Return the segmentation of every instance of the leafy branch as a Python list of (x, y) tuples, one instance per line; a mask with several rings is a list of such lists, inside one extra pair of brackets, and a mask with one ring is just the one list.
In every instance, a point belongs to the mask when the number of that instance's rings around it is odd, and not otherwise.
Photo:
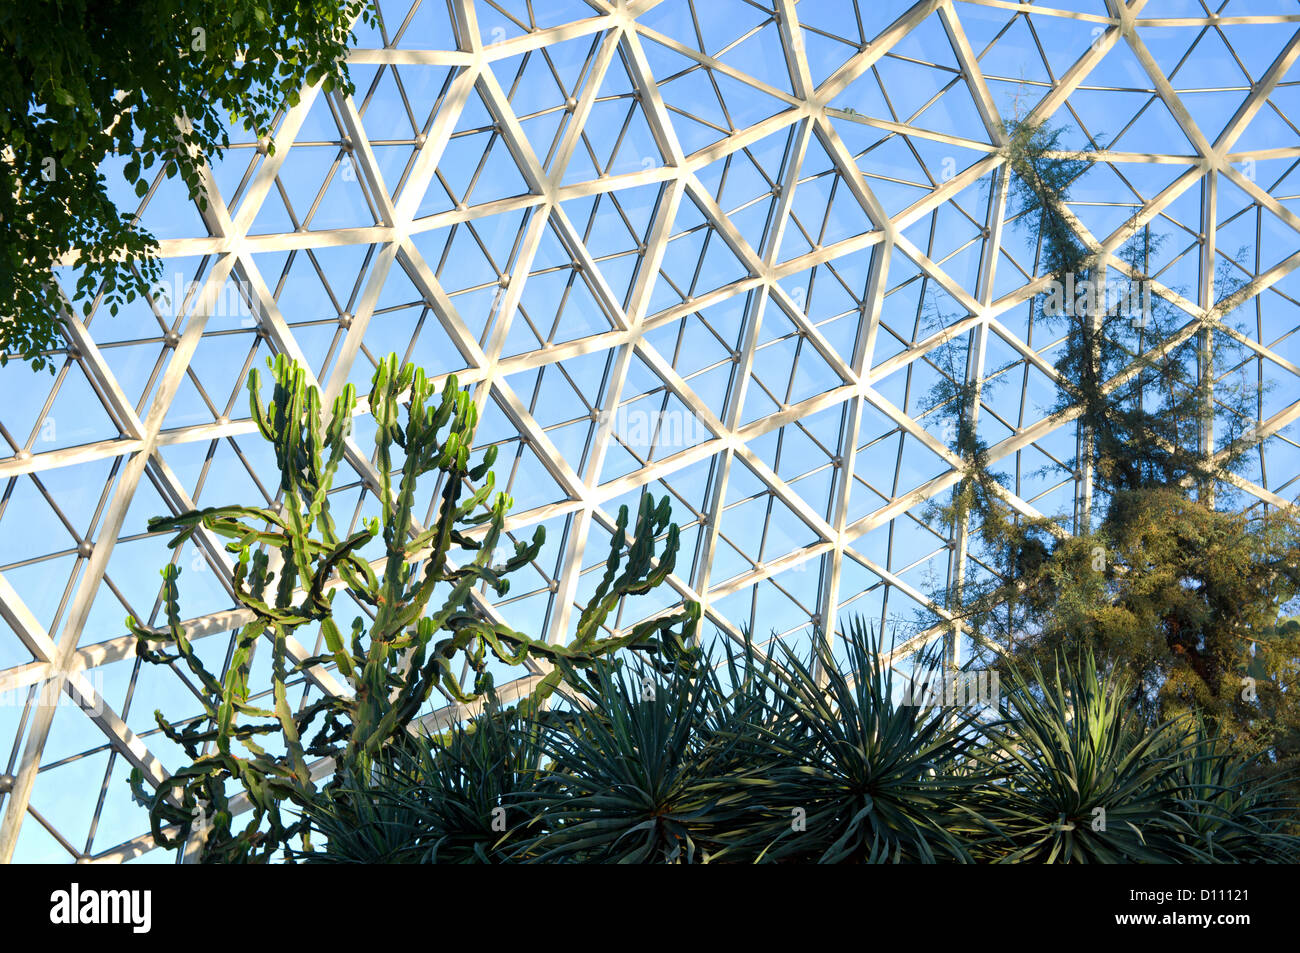
[[(147, 195), (161, 175), (181, 178), (190, 199), (206, 209), (205, 164), (230, 145), (230, 127), (242, 125), (268, 154), (274, 151), (273, 126), (286, 105), (295, 106), (304, 85), (353, 92), (344, 60), (357, 17), (374, 22), (375, 12), (368, 0), (62, 0), (6, 5), (0, 19), (0, 223), (0, 367), (13, 357), (53, 370), (48, 352), (60, 345), (64, 293), (88, 315), (98, 306), (115, 315), (122, 306), (148, 295), (162, 273), (155, 238), (132, 212), (120, 208), (110, 192), (108, 168), (137, 199)], [(71, 272), (61, 290), (51, 270), (71, 262)]]

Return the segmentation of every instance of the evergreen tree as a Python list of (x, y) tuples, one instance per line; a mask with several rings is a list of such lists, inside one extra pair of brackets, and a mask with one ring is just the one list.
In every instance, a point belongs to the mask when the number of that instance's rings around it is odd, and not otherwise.
[(965, 574), (934, 593), (982, 647), (986, 662), (1003, 650), (1050, 664), (1061, 650), (1090, 651), (1132, 680), (1134, 707), (1153, 723), (1190, 710), (1201, 714), (1243, 754), (1261, 754), (1271, 763), (1293, 760), (1300, 713), (1296, 706), (1300, 627), (1278, 618), (1300, 591), (1300, 522), (1293, 511), (1262, 506), (1245, 513), (1232, 509), (1240, 501), (1225, 481), (1258, 443), (1253, 424), (1259, 392), (1245, 377), (1238, 344), (1223, 332), (1241, 289), (1222, 268), (1216, 276), (1217, 302), (1195, 321), (1172, 301), (1149, 292), (1149, 271), (1159, 243), (1146, 224), (1130, 222), (1130, 236), (1109, 263), (1083, 242), (1068, 204), (1070, 189), (1091, 163), (1060, 148), (1061, 131), (1023, 121), (1007, 122), (1004, 174), (1011, 176), (1008, 214), (1037, 244), (1044, 290), (1031, 301), (1035, 321), (1061, 334), (1056, 366), (1062, 385), (1052, 413), (1076, 420), (1078, 452), (1064, 464), (1082, 484), (1073, 513), (1029, 519), (1005, 502), (1007, 478), (994, 470), (972, 422), (982, 390), (966, 373), (967, 340), (950, 341), (934, 358), (943, 376), (929, 395), (930, 411), (945, 418), (964, 471), (949, 500), (931, 507), (928, 517), (947, 535), (966, 528), (971, 553)]

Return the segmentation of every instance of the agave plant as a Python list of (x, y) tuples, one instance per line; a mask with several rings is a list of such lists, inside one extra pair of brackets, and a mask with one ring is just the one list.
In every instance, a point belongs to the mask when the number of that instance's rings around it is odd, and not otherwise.
[(1300, 807), (1284, 776), (1264, 777), (1252, 769), (1252, 765), (1233, 756), (1227, 743), (1198, 718), (1186, 739), (1180, 739), (1171, 817), (1186, 861), (1204, 863), (1248, 863), (1259, 862), (1296, 863), (1300, 858), (1300, 837), (1287, 830), (1294, 827)]
[(508, 860), (519, 838), (517, 834), (533, 820), (518, 807), (536, 787), (540, 755), (537, 727), (524, 709), (499, 709), (493, 704), (483, 713), (436, 736), (416, 735), (408, 744), (387, 749), (387, 757), (370, 778), (342, 777), (306, 810), (313, 831), (324, 836), (323, 848), (295, 853), (296, 858), (312, 863), (494, 863)]
[(1095, 658), (1088, 652), (1077, 664), (1061, 657), (1050, 676), (1036, 663), (1027, 670), (1012, 667), (1008, 717), (993, 733), (997, 754), (986, 758), (1003, 776), (985, 791), (981, 803), (999, 833), (982, 844), (997, 862), (1170, 862), (1176, 849), (1170, 815), (1183, 757), (1177, 743), (1178, 723), (1166, 722), (1149, 731), (1125, 705), (1131, 688), (1121, 675), (1099, 673)]
[[(1013, 671), (1007, 717), (932, 707), (904, 694), (871, 628), (854, 621), (838, 655), (820, 642), (807, 658), (781, 645), (766, 654), (751, 642), (710, 655), (722, 664), (664, 671), (645, 660), (609, 660), (593, 669), (564, 666), (566, 706), (544, 711), (532, 704), (480, 716), (439, 736), (394, 747), (370, 778), (338, 780), (308, 812), (313, 831), (324, 835), (325, 848), (298, 857), (313, 862), (772, 862), (1095, 861), (1249, 862), (1300, 859), (1300, 839), (1285, 831), (1297, 807), (1284, 793), (1287, 779), (1262, 780), (1202, 725), (1168, 723), (1152, 732), (1123, 708), (1127, 687), (1115, 676), (1101, 677), (1093, 660), (1058, 665), (1050, 679), (1039, 669)], [(921, 653), (918, 677), (939, 675), (937, 657)]]
[(738, 756), (738, 739), (715, 729), (725, 692), (710, 668), (658, 670), (637, 660), (635, 664), (602, 666), (578, 683), (587, 702), (544, 728), (541, 744), (551, 763), (531, 807), (546, 827), (530, 847), (529, 856), (535, 860), (634, 863), (703, 863), (725, 857), (728, 845), (742, 838), (749, 795), (744, 783), (747, 770)]
[(425, 802), (412, 794), (418, 783), (418, 775), (410, 765), (384, 764), (376, 768), (374, 778), (368, 782), (351, 777), (340, 778), (338, 786), (328, 789), (305, 809), (303, 823), (316, 834), (323, 835), (323, 841), (309, 841), (302, 850), (285, 847), (288, 858), (308, 863), (409, 864), (433, 862), (437, 855), (438, 838), (431, 834), (431, 815)]
[[(783, 646), (778, 664), (763, 671), (762, 678), (779, 698), (781, 716), (763, 730), (769, 740), (769, 775), (776, 781), (764, 793), (765, 802), (786, 818), (786, 827), (764, 851), (763, 859), (828, 863), (969, 861), (967, 839), (983, 830), (983, 824), (965, 805), (984, 777), (971, 756), (979, 743), (976, 708), (956, 712), (912, 703), (898, 692), (902, 678), (883, 658), (881, 640), (861, 619), (854, 619), (842, 639), (847, 662), (841, 665), (830, 645), (818, 637), (809, 660)], [(933, 671), (934, 659), (925, 657), (921, 668)]]

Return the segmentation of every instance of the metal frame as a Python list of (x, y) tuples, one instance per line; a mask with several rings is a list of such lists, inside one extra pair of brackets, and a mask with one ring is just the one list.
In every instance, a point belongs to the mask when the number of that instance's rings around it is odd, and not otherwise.
[[(367, 374), (368, 339), (405, 313), (419, 313), (419, 334), (442, 334), (447, 358), (482, 410), (504, 422), (500, 471), (518, 496), (544, 474), (557, 489), (511, 516), (512, 533), (545, 522), (561, 545), (537, 565), (538, 585), (498, 605), (480, 595), (481, 609), (508, 617), (516, 600), (529, 600), (551, 640), (565, 639), (587, 573), (601, 562), (617, 503), (644, 490), (675, 493), (674, 510), (692, 542), (670, 583), (677, 595), (702, 602), (708, 623), (732, 638), (765, 621), (770, 598), (802, 618), (780, 636), (821, 625), (828, 638), (838, 617), (879, 595), (880, 623), (900, 618), (888, 603), (904, 598), (933, 614), (895, 653), (944, 636), (955, 659), (960, 625), (926, 593), (918, 568), (934, 563), (960, 582), (971, 559), (964, 530), (920, 547), (898, 541), (922, 530), (920, 507), (956, 485), (960, 461), (929, 430), (915, 393), (937, 347), (966, 338), (968, 380), (1020, 375), (1015, 411), (990, 411), (1008, 427), (989, 458), (1016, 463), (1016, 484), (1003, 497), (1032, 517), (1064, 486), (1072, 495), (1059, 531), (1091, 497), (1090, 473), (1080, 473), (1036, 494), (1021, 493), (1021, 456), (1073, 430), (1074, 414), (1035, 415), (1025, 401), (1030, 373), (1055, 381), (1047, 344), (1013, 330), (1047, 279), (1006, 251), (1008, 181), (997, 148), (1004, 140), (994, 81), (1004, 87), (1017, 65), (998, 58), (997, 38), (1017, 24), (1069, 23), (1089, 38), (1068, 70), (1035, 86), (1034, 120), (1074, 114), (1069, 100), (1116, 50), (1131, 55), (1194, 149), (1187, 155), (1098, 150), (1085, 155), (1098, 165), (1164, 164), (1184, 169), (1156, 194), (1114, 202), (1137, 211), (1110, 234), (1095, 236), (1077, 219), (1079, 237), (1122, 270), (1115, 253), (1133, 230), (1161, 218), (1183, 226), (1200, 261), (1192, 299), (1156, 281), (1155, 291), (1187, 314), (1174, 345), (1197, 337), (1201, 364), (1212, 369), (1215, 333), (1243, 345), (1262, 377), (1292, 389), (1300, 369), (1263, 330), (1263, 298), (1297, 304), (1284, 281), (1300, 264), (1300, 214), (1236, 167), (1245, 161), (1300, 160), (1298, 144), (1235, 152), (1234, 145), (1265, 108), (1297, 130), (1269, 95), (1299, 85), (1300, 13), (1144, 20), (1145, 0), (1107, 0), (1092, 14), (991, 0), (922, 0), (910, 6), (843, 0), (839, 18), (814, 15), (792, 0), (735, 0), (757, 23), (719, 49), (665, 34), (647, 22), (664, 5), (700, 22), (689, 0), (596, 0), (571, 22), (534, 29), (525, 3), (423, 0), (448, 26), (425, 50), (398, 38), (421, 6), (385, 2), (382, 44), (352, 51), (351, 64), (379, 71), (351, 98), (308, 89), (279, 122), (274, 155), (236, 146), (230, 156), (253, 158), (235, 196), (222, 196), (211, 173), (202, 234), (161, 240), (163, 259), (198, 259), (201, 282), (180, 316), (146, 340), (122, 341), (108, 315), (66, 316), (61, 366), (30, 435), (0, 425), (0, 530), (19, 482), (30, 481), (66, 525), (76, 545), (0, 566), (0, 616), (34, 661), (0, 670), (0, 693), (24, 698), (17, 736), (0, 754), (0, 860), (9, 861), (33, 822), (79, 861), (126, 861), (150, 849), (147, 834), (104, 845), (95, 835), (118, 757), (160, 781), (167, 769), (148, 747), (156, 731), (134, 732), (97, 691), (86, 673), (133, 657), (132, 638), (87, 628), (96, 599), (142, 568), (113, 560), (117, 545), (143, 535), (126, 517), (143, 486), (152, 486), (173, 511), (222, 498), (220, 455), (230, 451), (256, 483), (252, 423), (232, 413), (226, 395), (256, 358), (279, 351), (319, 368), (326, 399)], [(1272, 63), (1246, 63), (1238, 110), (1212, 142), (1144, 41), (1145, 28), (1177, 25), (1224, 39), (1224, 28), (1267, 24), (1293, 33)], [(426, 194), (444, 187), (451, 144), (479, 131), (516, 166), (526, 192), (420, 215)], [(280, 176), (297, 150), (322, 150), (297, 138), (315, 109), (327, 108), (340, 129), (333, 163), (310, 208), (289, 231), (261, 232), (257, 216), (285, 187)], [(1217, 237), (1224, 181), (1250, 198), (1242, 214), (1266, 215), (1297, 233), (1294, 245), (1240, 266), (1245, 286), (1219, 301), (1213, 274), (1225, 256)], [(555, 142), (532, 141), (516, 106), (519, 57), (544, 57), (561, 43), (589, 43), (577, 84), (549, 111), (562, 117)], [(967, 91), (980, 123), (965, 135), (935, 131), (925, 111), (897, 116), (878, 70), (899, 62), (943, 74), (947, 90)], [(32, 802), (42, 772), (106, 749), (110, 762), (84, 838), (62, 830)], [(772, 114), (688, 154), (679, 131), (713, 120), (693, 116), (668, 84), (688, 72), (707, 79), (723, 104), (746, 91), (772, 105)], [(708, 435), (697, 444), (626, 449), (636, 465), (610, 479), (619, 408), (644, 402), (687, 409)], [(119, 436), (40, 452), (37, 433), (66, 379), (83, 374)], [(242, 282), (253, 316), (247, 360), (211, 395), (202, 384), (220, 371), (195, 357), (199, 346), (241, 331), (209, 326), (230, 277)], [(626, 108), (615, 154), (638, 116), (657, 151), (634, 170), (570, 180), (577, 156), (594, 157), (597, 109)], [(608, 327), (519, 349), (515, 334), (532, 333), (530, 282), (568, 271), (551, 338), (580, 293)], [(1257, 506), (1293, 506), (1299, 473), (1268, 471), (1269, 447), (1298, 448), (1284, 430), (1300, 418), (1300, 399), (1258, 420), (1260, 479), (1230, 479)], [(611, 257), (591, 253), (594, 230), (628, 218), (619, 199), (637, 189), (658, 190), (647, 224), (627, 251), (637, 261), (626, 295), (617, 290)], [(382, 77), (402, 71), (446, 71), (439, 91), (416, 100), (398, 85), (413, 135), (395, 140), (371, 123)], [(75, 527), (41, 476), (91, 463), (108, 465), (110, 478), (89, 527)], [(5, 574), (71, 555), (76, 566), (49, 631)], [(57, 707), (40, 703), (39, 687), (52, 683), (87, 712), (84, 752), (50, 761), (46, 752)], [(280, 290), (291, 268), (309, 258), (340, 311), (312, 324)], [(307, 222), (350, 168), (373, 224), (317, 229)], [(900, 181), (872, 152), (889, 141), (904, 143), (927, 180), (915, 201), (893, 210), (880, 191)], [(779, 40), (789, 81), (785, 90), (733, 66), (735, 49), (764, 30)], [(431, 241), (475, 241), (497, 277), (468, 289), (433, 256)], [(851, 236), (828, 241), (802, 218), (827, 189), (870, 223)], [(155, 369), (136, 404), (107, 353), (124, 346), (157, 348)], [(936, 256), (939, 215), (955, 212), (973, 224), (974, 281), (957, 270), (963, 248)], [(339, 500), (355, 495), (358, 514), (377, 482), (369, 456), (353, 438)], [(810, 64), (809, 39), (830, 40), (829, 22), (840, 24), (843, 62), (818, 84)], [(769, 188), (734, 208), (732, 195), (709, 185), (749, 162)], [(347, 247), (367, 252), (350, 291), (310, 255)], [(688, 326), (717, 340), (726, 355), (703, 370), (679, 359)], [(181, 388), (194, 387), (213, 410), (211, 422), (166, 425)], [(841, 315), (810, 315), (808, 288), (838, 282), (854, 304)], [(939, 178), (917, 151), (917, 143), (976, 154), (968, 167)], [(744, 275), (715, 288), (696, 288), (711, 249), (736, 260)], [(944, 294), (963, 313), (937, 330), (919, 331), (926, 293)], [(243, 617), (227, 608), (198, 615), (187, 624), (196, 638), (228, 633)], [(563, 380), (585, 411), (553, 421), (540, 389)], [(933, 455), (936, 473), (900, 489), (905, 444)], [(181, 447), (208, 448), (197, 487), (178, 475), (168, 456)], [(476, 228), (510, 222), (514, 238), (506, 258), (495, 261)], [(965, 26), (974, 15), (1007, 18), (1003, 32), (977, 51)], [(228, 593), (231, 565), (216, 540), (200, 538), (201, 558)], [(891, 115), (857, 111), (852, 91), (874, 79)], [(792, 351), (788, 380), (763, 380), (767, 347)], [(1237, 306), (1255, 309), (1256, 337), (1215, 323)], [(386, 182), (379, 150), (410, 149), (400, 182)], [(792, 398), (801, 360), (818, 368), (820, 391)], [(897, 306), (919, 282), (915, 328), (905, 341)], [(726, 400), (714, 406), (698, 390), (709, 373), (727, 376)], [(579, 459), (560, 450), (560, 432), (588, 421)], [(306, 339), (335, 326), (325, 365), (308, 357)], [(1174, 204), (1200, 186), (1199, 222), (1179, 221)], [(344, 690), (327, 669), (306, 675), (302, 692)], [(469, 308), (496, 287), (487, 325), (466, 320)], [(942, 36), (934, 51), (897, 53), (913, 35)], [(991, 341), (1015, 353), (1014, 365), (988, 371)], [(782, 142), (779, 168), (765, 168), (755, 150)], [(650, 51), (682, 63), (673, 76), (656, 75)], [(732, 539), (732, 526), (759, 523), (757, 545)], [(397, 306), (386, 295), (403, 280), (420, 298)], [(605, 356), (604, 371), (579, 381), (570, 370)], [(747, 208), (768, 208), (762, 229), (739, 225)], [(605, 94), (605, 80), (626, 74), (630, 93)], [(803, 464), (795, 448), (812, 442), (826, 455)], [(844, 140), (848, 131), (877, 140), (858, 153)], [(460, 125), (471, 110), (489, 117), (483, 131)], [(429, 717), (442, 722), (466, 712), (450, 703)], [(784, 527), (795, 527), (806, 541), (779, 546)], [(122, 712), (144, 674), (137, 662)], [(805, 490), (829, 472), (830, 492)], [(784, 258), (787, 237), (808, 249)], [(750, 398), (776, 408), (752, 417)], [(835, 322), (853, 322), (847, 348)], [(569, 263), (545, 263), (558, 247)], [(536, 671), (511, 688), (525, 692)]]

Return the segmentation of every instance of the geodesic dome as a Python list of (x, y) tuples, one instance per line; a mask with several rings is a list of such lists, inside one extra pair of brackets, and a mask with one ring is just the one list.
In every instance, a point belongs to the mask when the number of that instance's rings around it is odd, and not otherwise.
[[(1288, 506), (1296, 499), (1300, 303), (1300, 7), (1275, 0), (1063, 0), (1032, 6), (989, 0), (380, 0), (380, 28), (358, 27), (351, 98), (310, 89), (277, 120), (274, 154), (242, 134), (210, 173), (211, 204), (200, 212), (162, 176), (142, 201), (121, 195), (161, 241), (167, 293), (119, 313), (66, 318), (67, 347), (52, 377), (12, 362), (0, 374), (0, 848), (3, 860), (160, 859), (124, 780), (132, 765), (156, 779), (182, 762), (152, 721), (155, 707), (178, 719), (199, 711), (194, 690), (175, 671), (139, 663), (123, 617), (156, 618), (159, 566), (179, 562), (184, 613), (208, 663), (218, 668), (241, 617), (231, 609), (229, 555), (205, 541), (174, 553), (145, 529), (148, 517), (205, 505), (272, 500), (275, 460), (247, 417), (247, 369), (280, 352), (305, 363), (328, 398), (353, 381), (364, 394), (376, 360), (388, 352), (471, 386), (483, 413), (478, 442), (499, 444), (498, 481), (514, 498), (513, 532), (546, 526), (546, 548), (506, 599), (481, 605), (518, 628), (563, 639), (600, 573), (618, 505), (668, 493), (684, 544), (670, 590), (626, 606), (621, 626), (689, 597), (703, 603), (706, 629), (799, 635), (851, 613), (906, 628), (913, 645), (949, 628), (932, 592), (969, 569), (965, 535), (938, 533), (922, 512), (958, 482), (957, 460), (924, 397), (942, 373), (936, 349), (959, 345), (967, 381), (980, 383), (979, 429), (1015, 509), (1072, 525), (1082, 473), (1074, 471), (1075, 418), (1055, 412), (1059, 334), (1036, 323), (1032, 300), (1046, 282), (1033, 236), (1009, 215), (1003, 119), (1049, 121), (1091, 165), (1069, 196), (1084, 242), (1113, 254), (1137, 224), (1165, 238), (1149, 268), (1157, 295), (1182, 312), (1181, 341), (1199, 335), (1231, 280), (1237, 306), (1208, 339), (1232, 338), (1262, 389), (1252, 424), (1262, 441), (1233, 485), (1247, 506)], [(359, 518), (373, 511), (366, 419), (359, 416), (347, 473), (336, 482), (336, 519)], [(341, 687), (324, 669), (298, 685), (300, 699)]]

